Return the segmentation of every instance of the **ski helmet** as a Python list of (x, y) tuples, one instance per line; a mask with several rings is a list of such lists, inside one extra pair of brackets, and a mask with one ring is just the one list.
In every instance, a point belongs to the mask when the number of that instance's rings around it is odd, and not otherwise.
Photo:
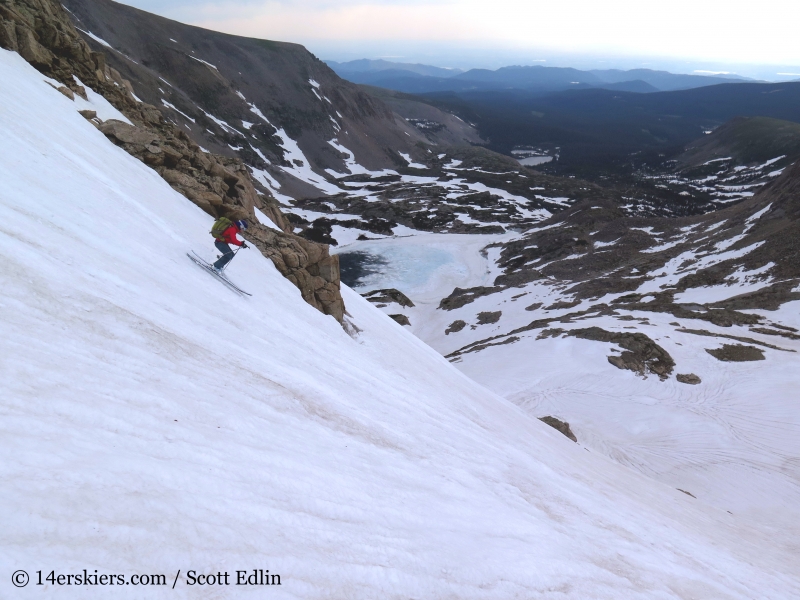
[(248, 228), (248, 223), (244, 220), (237, 220), (236, 223), (237, 227), (241, 230), (244, 230)]

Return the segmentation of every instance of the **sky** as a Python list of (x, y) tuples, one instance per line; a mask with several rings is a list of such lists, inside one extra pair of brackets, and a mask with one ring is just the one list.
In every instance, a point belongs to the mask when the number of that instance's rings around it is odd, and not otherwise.
[[(710, 70), (753, 73), (761, 67), (761, 76), (770, 79), (800, 78), (800, 51), (795, 28), (800, 19), (800, 2), (762, 0), (757, 3), (734, 0), (673, 0), (668, 3), (637, 0), (558, 0), (547, 2), (528, 0), (234, 0), (208, 2), (183, 0), (125, 0), (125, 3), (187, 23), (234, 34), (301, 43), (323, 59), (385, 58), (465, 68), (541, 63), (556, 66), (604, 66), (626, 68), (649, 66), (687, 72)], [(594, 65), (577, 64), (587, 60)]]

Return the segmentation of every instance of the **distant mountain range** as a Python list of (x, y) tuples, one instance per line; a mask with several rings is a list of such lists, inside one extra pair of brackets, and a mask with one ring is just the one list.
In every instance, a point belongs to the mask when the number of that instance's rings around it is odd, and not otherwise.
[(371, 85), (408, 93), (486, 91), (515, 89), (543, 93), (576, 89), (597, 88), (642, 93), (690, 89), (723, 83), (738, 83), (751, 80), (737, 76), (713, 76), (677, 74), (647, 69), (637, 69), (625, 71), (616, 69), (584, 71), (572, 68), (536, 66), (510, 66), (494, 70), (474, 69), (464, 72), (419, 64), (395, 63), (384, 60), (370, 60), (365, 59), (342, 63), (325, 61), (341, 77), (355, 83)]
[(329, 60), (325, 61), (335, 72), (360, 73), (374, 73), (390, 71), (400, 71), (425, 76), (446, 78), (461, 74), (464, 71), (460, 69), (451, 69), (438, 67), (416, 63), (400, 63), (383, 60), (360, 59), (342, 63)]
[(574, 174), (592, 179), (594, 172), (633, 161), (654, 164), (678, 152), (686, 145), (736, 117), (767, 117), (800, 124), (800, 83), (761, 83), (739, 82), (669, 92), (647, 93), (602, 89), (569, 90), (544, 94), (519, 89), (452, 92), (421, 95), (420, 99), (452, 113), (475, 125), (490, 149), (508, 155), (517, 147), (533, 147), (559, 155), (559, 159), (548, 164), (548, 171)]

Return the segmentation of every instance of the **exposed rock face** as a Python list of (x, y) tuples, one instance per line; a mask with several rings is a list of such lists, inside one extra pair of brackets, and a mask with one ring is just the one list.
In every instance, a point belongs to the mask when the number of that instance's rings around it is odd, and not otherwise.
[(577, 443), (577, 439), (572, 431), (568, 422), (562, 421), (552, 416), (545, 416), (538, 419), (552, 427), (573, 441)]
[(255, 222), (255, 206), (265, 213), (282, 232), (262, 226), (251, 227), (244, 236), (273, 261), (280, 272), (299, 288), (304, 299), (314, 307), (342, 322), (345, 308), (340, 293), (338, 258), (329, 254), (328, 247), (291, 235), (291, 227), (273, 198), (259, 194), (242, 160), (207, 154), (181, 130), (165, 119), (158, 108), (138, 101), (134, 98), (130, 84), (106, 64), (105, 55), (91, 50), (74, 28), (62, 7), (51, 0), (2, 0), (0, 7), (0, 46), (18, 52), (42, 73), (63, 83), (65, 95), (76, 94), (86, 97), (86, 90), (74, 80), (74, 76), (103, 96), (135, 125), (113, 120), (99, 123), (95, 115), (85, 114), (110, 140), (157, 171), (172, 187), (213, 217), (247, 218)]
[(38, 70), (60, 81), (74, 92), (85, 97), (85, 90), (72, 79), (73, 73), (86, 83), (98, 81), (106, 85), (109, 80), (125, 88), (120, 75), (106, 66), (103, 53), (94, 52), (84, 43), (73, 28), (61, 6), (49, 0), (4, 0), (0, 5), (0, 44), (3, 48), (17, 52)]
[[(199, 144), (217, 154), (241, 158), (249, 165), (270, 171), (290, 197), (315, 197), (320, 192), (303, 182), (289, 178), (280, 166), (291, 167), (296, 157), (287, 155), (279, 129), (296, 141), (304, 154), (305, 167), (314, 167), (323, 179), (328, 168), (345, 173), (345, 156), (327, 142), (335, 137), (353, 152), (358, 162), (371, 169), (392, 168), (406, 164), (396, 151), (422, 155), (415, 144), (426, 139), (414, 126), (400, 119), (388, 106), (351, 83), (341, 79), (324, 63), (299, 44), (237, 36), (186, 25), (111, 0), (63, 0), (72, 21), (80, 30), (89, 31), (116, 49), (107, 51), (107, 61), (132, 83), (139, 98), (158, 106)], [(96, 39), (83, 36), (91, 48), (106, 51)]]
[[(113, 119), (100, 124), (99, 128), (110, 140), (157, 171), (174, 189), (191, 200), (210, 215), (238, 218), (253, 217), (255, 206), (266, 207), (266, 203), (260, 199), (243, 165), (230, 160), (205, 153), (180, 130), (168, 127), (161, 131), (158, 123), (152, 123), (153, 127), (137, 127)], [(288, 226), (280, 213), (273, 211), (277, 224), (285, 230)]]
[(692, 385), (696, 385), (701, 383), (701, 378), (693, 373), (688, 374), (677, 374), (676, 377), (677, 381), (683, 383)]
[(339, 263), (338, 256), (329, 254), (328, 246), (317, 244), (296, 236), (277, 231), (262, 225), (257, 225), (247, 230), (245, 237), (259, 248), (262, 253), (270, 258), (281, 273), (299, 288), (305, 301), (319, 310), (334, 317), (342, 323), (344, 316), (344, 304), (340, 294)]

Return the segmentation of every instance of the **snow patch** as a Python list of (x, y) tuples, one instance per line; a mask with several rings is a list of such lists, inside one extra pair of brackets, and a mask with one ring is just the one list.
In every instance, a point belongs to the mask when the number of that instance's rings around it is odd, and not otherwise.
[(113, 48), (109, 43), (92, 33), (76, 27), (80, 31), (88, 36), (100, 44), (108, 48), (113, 49)]
[(372, 177), (376, 177), (388, 175), (397, 175), (396, 171), (385, 169), (381, 171), (372, 171), (361, 165), (355, 160), (354, 153), (335, 139), (327, 141), (329, 144), (341, 153), (346, 155), (345, 162), (349, 173), (343, 174), (338, 173), (332, 169), (325, 169), (329, 174), (337, 178), (342, 178), (351, 175), (368, 175)]
[(250, 108), (250, 111), (257, 115), (259, 117), (268, 124), (272, 125), (263, 113), (258, 109), (254, 103), (250, 104), (248, 104)]
[(161, 101), (164, 106), (171, 109), (180, 114), (187, 119), (194, 123), (196, 122), (195, 119), (189, 116), (175, 107), (174, 105), (168, 102), (162, 98)]
[(327, 195), (335, 195), (341, 193), (343, 190), (327, 181), (324, 177), (314, 172), (308, 160), (300, 148), (296, 141), (289, 137), (283, 128), (279, 128), (276, 135), (281, 141), (280, 145), (284, 151), (285, 155), (284, 158), (291, 166), (289, 167), (281, 165), (280, 168), (287, 173), (311, 185)]
[(400, 156), (407, 162), (410, 168), (421, 169), (428, 169), (425, 165), (413, 162), (413, 161), (409, 154), (404, 153), (399, 151)]
[(74, 81), (85, 89), (88, 100), (84, 100), (81, 96), (74, 95), (74, 104), (77, 110), (92, 110), (96, 112), (99, 119), (103, 121), (113, 119), (132, 125), (131, 121), (112, 105), (102, 96), (87, 86), (83, 84), (77, 76), (73, 75)]
[(244, 134), (235, 128), (231, 126), (226, 122), (212, 115), (201, 108), (200, 109), (207, 117), (213, 121), (218, 125), (224, 130), (229, 133), (235, 133), (244, 138)]
[(214, 65), (206, 61), (190, 55), (187, 55), (192, 59), (202, 63), (218, 71), (218, 68)]

